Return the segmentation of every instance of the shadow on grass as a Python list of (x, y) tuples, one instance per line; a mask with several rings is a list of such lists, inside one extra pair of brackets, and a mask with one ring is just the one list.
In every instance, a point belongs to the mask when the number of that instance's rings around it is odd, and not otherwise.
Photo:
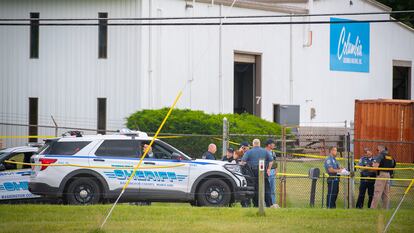
[(252, 210), (247, 212), (244, 214), (246, 217), (255, 218), (266, 217), (266, 213), (265, 215), (260, 215), (257, 209), (256, 210)]
[(99, 228), (94, 228), (96, 229), (92, 229), (91, 231), (88, 232), (91, 233), (107, 233), (105, 231)]

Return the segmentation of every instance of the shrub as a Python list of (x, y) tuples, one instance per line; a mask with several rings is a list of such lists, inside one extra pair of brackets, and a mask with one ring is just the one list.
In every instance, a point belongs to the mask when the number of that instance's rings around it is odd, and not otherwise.
[[(182, 151), (193, 158), (200, 158), (203, 152), (205, 152), (210, 143), (214, 143), (218, 146), (218, 151), (215, 155), (217, 159), (221, 158), (221, 143), (222, 127), (223, 118), (226, 117), (229, 122), (229, 134), (245, 134), (268, 135), (281, 135), (281, 129), (280, 125), (265, 120), (250, 114), (207, 114), (201, 111), (175, 109), (172, 113), (161, 131), (164, 134), (191, 134), (214, 135), (221, 135), (214, 137), (186, 137), (170, 139), (162, 139)], [(127, 127), (145, 132), (155, 133), (168, 111), (167, 107), (159, 110), (144, 110), (135, 112), (127, 118)], [(254, 137), (250, 136), (239, 136), (235, 137), (231, 137), (230, 140), (238, 143), (245, 141), (251, 142)], [(262, 137), (256, 137), (263, 141), (268, 138), (266, 136)], [(239, 145), (231, 145), (231, 147), (237, 148)]]

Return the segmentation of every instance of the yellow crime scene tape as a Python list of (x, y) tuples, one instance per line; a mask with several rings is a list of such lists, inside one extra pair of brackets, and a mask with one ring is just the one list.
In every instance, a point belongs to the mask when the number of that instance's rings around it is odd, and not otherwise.
[[(326, 159), (326, 156), (310, 154), (294, 153), (290, 153), (286, 152), (286, 154), (289, 154), (295, 156), (306, 157), (311, 158)], [(414, 165), (414, 163), (395, 163), (398, 165)], [(239, 145), (241, 144), (236, 142), (230, 141), (229, 142), (230, 144), (235, 145)], [(284, 154), (285, 152), (277, 150), (272, 150), (275, 152), (279, 153)], [(336, 160), (346, 161), (346, 158), (336, 158)], [(214, 137), (213, 139), (219, 140), (223, 140), (220, 138)], [(407, 170), (414, 169), (414, 168), (407, 168)], [(359, 161), (359, 159), (354, 159), (354, 161)]]
[(172, 111), (175, 107), (178, 101), (182, 95), (182, 91), (179, 91), (179, 92), (172, 105), (163, 120), (155, 134), (152, 139), (149, 145), (142, 156), (138, 163), (134, 168), (133, 172), (132, 173), (123, 187), (121, 191), (121, 192), (116, 200), (105, 218), (100, 227), (102, 230), (104, 226), (118, 202), (121, 197), (125, 191), (125, 190), (129, 185), (131, 181), (140, 167), (144, 159), (148, 153), (150, 149), (165, 123), (169, 117)]
[[(42, 164), (32, 163), (14, 162), (16, 161), (5, 160), (4, 162), (6, 163), (20, 165), (39, 166), (44, 166), (69, 167), (89, 168), (98, 169), (126, 169), (130, 168), (129, 169), (134, 167), (133, 165), (129, 166), (90, 166), (75, 164)], [(185, 166), (185, 164), (175, 164), (177, 165), (159, 166), (147, 166), (140, 168), (143, 169), (150, 169), (171, 168)]]
[(414, 184), (414, 178), (413, 178), (410, 184), (405, 191), (404, 194), (407, 194)]
[[(45, 135), (23, 135), (21, 136), (0, 136), (0, 138), (50, 138), (56, 138), (55, 136)], [(310, 154), (294, 153), (285, 152), (288, 154), (295, 156), (311, 158), (322, 159), (326, 159), (326, 156)], [(171, 135), (167, 136), (158, 136), (157, 139), (173, 139), (177, 138), (190, 137), (188, 136), (178, 136)], [(404, 163), (398, 162), (395, 164), (400, 165), (406, 165), (411, 166), (409, 165), (414, 165), (414, 163)], [(347, 160), (346, 159), (346, 158), (337, 157), (336, 160), (343, 161)], [(235, 145), (240, 145), (240, 143), (229, 141), (230, 144)], [(281, 154), (286, 153), (282, 151), (277, 150), (273, 150), (273, 151)], [(414, 169), (414, 168), (406, 168), (402, 169), (399, 170), (407, 170)], [(218, 140), (222, 140), (221, 138), (213, 137), (212, 136), (213, 139)], [(355, 163), (359, 161), (359, 159), (354, 159)]]
[[(71, 167), (87, 168), (100, 169), (129, 169), (134, 167), (132, 166), (90, 166), (75, 164), (44, 164), (30, 163), (16, 162), (14, 161), (6, 160), (5, 163), (20, 165), (39, 166), (47, 166), (66, 167), (64, 166)], [(410, 181), (413, 179), (395, 178), (386, 178), (364, 177), (353, 177), (356, 179), (362, 179), (383, 180), (408, 181)], [(152, 169), (173, 168), (178, 167), (185, 166), (185, 164), (175, 164), (177, 165), (161, 166), (149, 166), (141, 167), (141, 169)], [(305, 174), (289, 173), (281, 173), (279, 172), (275, 175), (280, 176), (285, 176), (304, 177), (308, 177), (310, 176)], [(347, 178), (352, 178), (349, 176), (332, 176), (330, 177)], [(329, 177), (329, 174), (325, 173), (326, 176)]]
[(414, 168), (411, 167), (407, 168), (383, 168), (369, 167), (359, 166), (355, 166), (355, 168), (363, 170), (371, 170), (386, 171), (403, 170), (414, 170)]
[(159, 139), (170, 139), (181, 138), (185, 136), (160, 136), (156, 138)]

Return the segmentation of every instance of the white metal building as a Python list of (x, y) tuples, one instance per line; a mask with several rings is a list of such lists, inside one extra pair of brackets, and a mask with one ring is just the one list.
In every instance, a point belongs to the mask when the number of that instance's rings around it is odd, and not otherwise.
[[(386, 12), (391, 9), (373, 0), (201, 0), (194, 1), (169, 0), (4, 0), (0, 2), (0, 19), (31, 19), (31, 21), (4, 21), (0, 23), (31, 23), (24, 26), (0, 26), (0, 123), (52, 125), (51, 115), (60, 126), (108, 129), (122, 128), (126, 117), (137, 110), (162, 108), (170, 105), (179, 91), (184, 87), (184, 94), (178, 105), (179, 108), (189, 108), (214, 113), (250, 112), (272, 121), (278, 105), (300, 105), (300, 123), (321, 122), (321, 126), (334, 122), (353, 121), (354, 99), (393, 98), (414, 98), (413, 91), (414, 30), (400, 23), (395, 22), (350, 24), (323, 24), (172, 26), (105, 26), (105, 22), (116, 23), (112, 18), (266, 15), (284, 15), (338, 13)], [(251, 21), (295, 22), (302, 21), (387, 20), (391, 16), (383, 15), (361, 15), (243, 19), (224, 18), (222, 23)], [(29, 134), (53, 135), (54, 130), (39, 128), (28, 132), (28, 127), (21, 127), (0, 125), (0, 135), (25, 135)], [(101, 26), (37, 26), (37, 19), (97, 18), (101, 21), (40, 21), (40, 23), (100, 23)], [(199, 20), (183, 20), (121, 21), (126, 23), (199, 22), (219, 22), (219, 19)], [(24, 143), (27, 139), (11, 142), (6, 140), (6, 146), (16, 143)]]

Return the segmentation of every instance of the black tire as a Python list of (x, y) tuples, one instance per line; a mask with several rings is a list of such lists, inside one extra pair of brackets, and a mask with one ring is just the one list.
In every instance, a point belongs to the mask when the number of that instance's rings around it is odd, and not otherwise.
[(99, 202), (101, 197), (101, 191), (99, 186), (97, 182), (94, 178), (86, 177), (76, 177), (67, 187), (65, 195), (65, 200), (67, 204), (80, 205), (84, 205), (95, 204)]
[(209, 179), (203, 182), (198, 190), (197, 199), (197, 204), (200, 206), (208, 206), (212, 207), (229, 206), (231, 199), (231, 192), (230, 188), (228, 184), (222, 180), (218, 179)]

